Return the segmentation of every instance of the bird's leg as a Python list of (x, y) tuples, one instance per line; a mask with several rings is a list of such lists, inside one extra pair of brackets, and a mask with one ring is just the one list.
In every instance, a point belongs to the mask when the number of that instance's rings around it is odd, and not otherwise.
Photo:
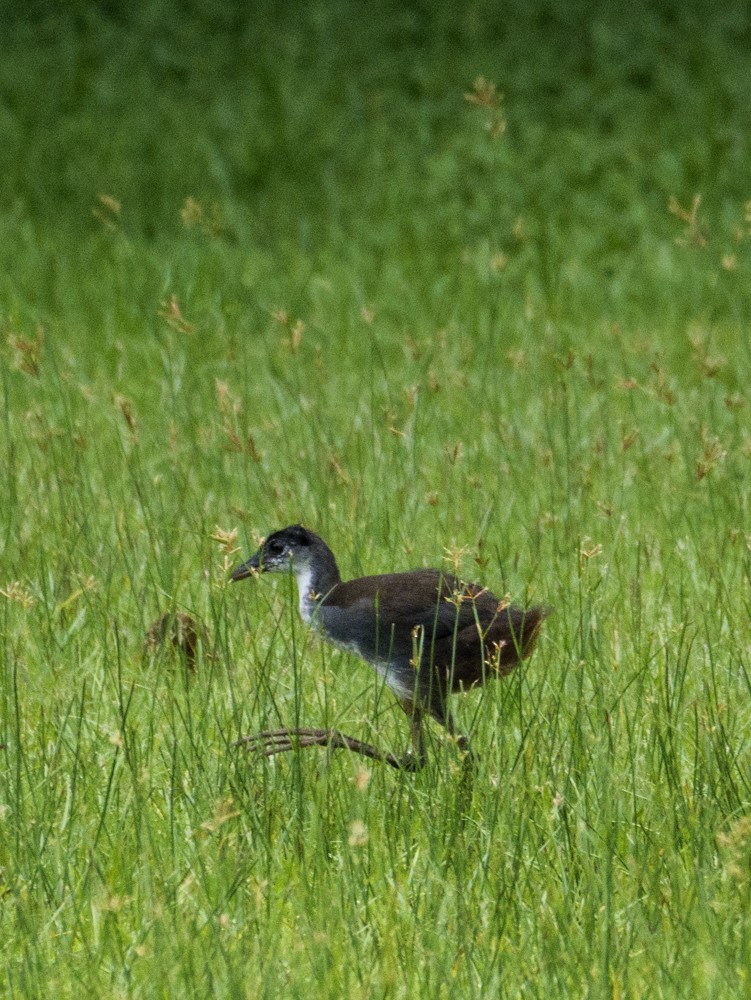
[(407, 752), (400, 758), (402, 768), (414, 772), (422, 769), (426, 762), (426, 755), (424, 735), (422, 724), (423, 710), (415, 701), (400, 698), (399, 703), (410, 719), (412, 750)]
[(455, 741), (458, 749), (464, 753), (471, 754), (469, 739), (466, 735), (458, 731), (456, 727), (455, 721), (451, 712), (447, 711), (445, 714), (444, 726), (449, 734)]
[(458, 749), (464, 757), (466, 763), (472, 763), (477, 761), (477, 755), (471, 750), (469, 738), (457, 729), (453, 715), (443, 704), (437, 703), (431, 704), (431, 716), (444, 727), (455, 742)]

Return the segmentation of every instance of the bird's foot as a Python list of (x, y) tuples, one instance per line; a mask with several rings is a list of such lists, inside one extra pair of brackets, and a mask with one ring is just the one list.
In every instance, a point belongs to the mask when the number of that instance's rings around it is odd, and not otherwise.
[[(275, 730), (268, 730), (238, 739), (233, 745), (269, 757), (279, 753), (316, 746), (326, 747), (330, 749), (346, 749), (380, 762), (386, 763), (397, 769), (405, 769), (403, 760), (388, 752), (383, 751), (372, 745), (346, 735), (335, 729), (313, 728), (304, 728), (292, 729), (284, 728)], [(408, 770), (419, 769), (415, 767)]]

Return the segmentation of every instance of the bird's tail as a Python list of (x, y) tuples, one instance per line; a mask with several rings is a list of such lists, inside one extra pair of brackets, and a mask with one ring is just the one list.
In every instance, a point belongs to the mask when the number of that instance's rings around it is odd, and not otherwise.
[(554, 611), (550, 606), (540, 605), (526, 609), (510, 606), (502, 613), (507, 616), (508, 637), (501, 661), (523, 660), (529, 657), (535, 649), (543, 621)]

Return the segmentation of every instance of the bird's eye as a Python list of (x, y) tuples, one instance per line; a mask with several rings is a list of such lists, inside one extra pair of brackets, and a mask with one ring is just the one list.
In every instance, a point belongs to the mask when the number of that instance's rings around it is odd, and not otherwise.
[(275, 539), (270, 542), (268, 547), (270, 552), (275, 555), (281, 554), (283, 551), (283, 544), (277, 539)]

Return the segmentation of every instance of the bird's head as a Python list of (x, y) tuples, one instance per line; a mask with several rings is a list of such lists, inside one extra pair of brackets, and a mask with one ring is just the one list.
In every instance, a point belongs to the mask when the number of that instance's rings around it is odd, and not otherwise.
[(231, 581), (239, 581), (261, 572), (279, 572), (290, 571), (297, 574), (310, 563), (313, 543), (317, 537), (300, 525), (293, 525), (273, 533), (264, 540), (257, 552), (235, 570), (231, 576)]

